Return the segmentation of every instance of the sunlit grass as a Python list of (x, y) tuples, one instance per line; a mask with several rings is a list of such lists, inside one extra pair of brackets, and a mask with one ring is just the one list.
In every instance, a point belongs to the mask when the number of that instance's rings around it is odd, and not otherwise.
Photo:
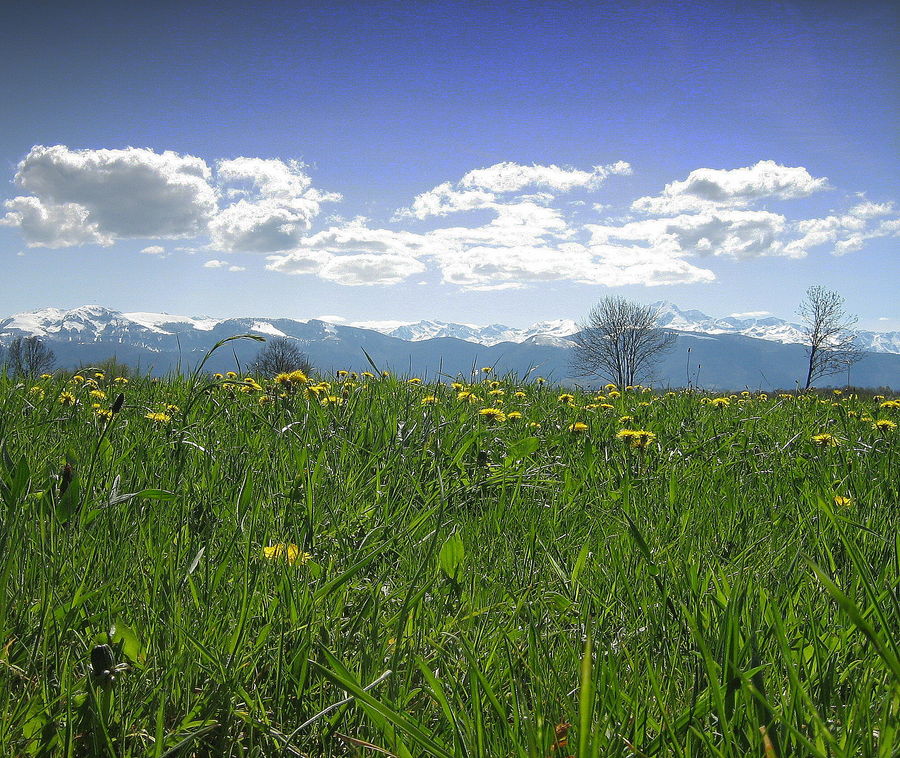
[[(900, 431), (876, 420), (900, 420), (890, 398), (740, 395), (721, 398), (633, 387), (574, 392), (490, 373), (420, 384), (374, 372), (265, 382), (240, 375), (113, 381), (50, 376), (27, 384), (0, 378), (0, 635), (0, 755), (376, 755), (366, 742), (398, 756), (748, 756), (888, 756), (900, 753), (900, 629), (898, 505)], [(108, 643), (121, 670), (105, 676), (91, 668), (91, 650)]]

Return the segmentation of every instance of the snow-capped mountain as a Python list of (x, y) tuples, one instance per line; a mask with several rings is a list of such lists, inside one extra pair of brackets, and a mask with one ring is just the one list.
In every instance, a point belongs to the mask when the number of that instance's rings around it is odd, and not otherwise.
[[(575, 321), (567, 319), (543, 321), (524, 328), (495, 324), (485, 326), (443, 322), (434, 320), (404, 323), (359, 322), (342, 325), (316, 320), (253, 318), (222, 319), (180, 316), (159, 313), (114, 311), (98, 305), (88, 305), (69, 310), (47, 308), (18, 314), (0, 320), (0, 342), (7, 342), (17, 336), (37, 336), (58, 341), (84, 344), (97, 342), (127, 344), (150, 350), (165, 350), (185, 339), (192, 342), (198, 337), (208, 342), (211, 334), (242, 331), (268, 336), (291, 336), (303, 340), (313, 327), (318, 338), (326, 338), (337, 329), (372, 330), (406, 342), (419, 342), (439, 338), (452, 338), (486, 346), (494, 346), (503, 343), (520, 343), (552, 347), (569, 347), (578, 327)], [(733, 334), (786, 344), (803, 344), (802, 326), (767, 314), (739, 314), (716, 319), (698, 310), (683, 310), (665, 300), (654, 304), (658, 309), (660, 326), (680, 332), (711, 335)], [(900, 332), (859, 331), (859, 343), (863, 351), (900, 354)]]

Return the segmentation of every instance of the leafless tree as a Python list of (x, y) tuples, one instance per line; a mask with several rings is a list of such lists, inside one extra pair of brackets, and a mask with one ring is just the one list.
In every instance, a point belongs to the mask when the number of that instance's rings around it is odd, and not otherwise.
[(674, 346), (676, 338), (672, 332), (661, 328), (657, 325), (658, 310), (654, 308), (629, 301), (620, 296), (606, 296), (594, 306), (574, 337), (575, 347), (572, 365), (575, 372), (583, 376), (598, 376), (607, 378), (621, 387), (631, 385), (646, 377), (653, 366), (664, 354)]
[(808, 359), (808, 370), (804, 388), (808, 389), (818, 378), (833, 375), (847, 369), (863, 357), (863, 352), (857, 347), (855, 327), (858, 320), (855, 315), (847, 314), (844, 308), (844, 297), (817, 285), (809, 288), (798, 312), (803, 319)]
[(295, 341), (284, 337), (278, 337), (267, 341), (266, 345), (260, 350), (250, 368), (253, 373), (264, 376), (273, 377), (281, 373), (287, 373), (298, 370), (308, 374), (312, 371), (312, 366), (307, 356), (300, 350)]
[(34, 336), (18, 337), (9, 345), (7, 359), (10, 370), (14, 376), (23, 376), (32, 378), (52, 370), (56, 361), (54, 352), (38, 337)]

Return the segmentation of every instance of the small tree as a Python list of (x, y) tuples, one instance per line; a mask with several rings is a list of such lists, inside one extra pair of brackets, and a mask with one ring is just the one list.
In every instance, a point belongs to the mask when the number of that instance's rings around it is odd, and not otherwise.
[(18, 337), (9, 345), (7, 360), (10, 370), (14, 376), (23, 376), (32, 378), (52, 370), (56, 361), (54, 352), (37, 336)]
[(674, 346), (676, 338), (673, 333), (657, 326), (658, 311), (654, 308), (629, 301), (620, 296), (607, 296), (594, 306), (574, 337), (575, 349), (572, 364), (574, 371), (583, 376), (599, 376), (607, 378), (620, 386), (633, 385), (640, 378), (644, 378), (662, 355)]
[(300, 350), (295, 341), (285, 337), (278, 337), (269, 341), (258, 353), (250, 368), (253, 373), (264, 376), (273, 377), (281, 373), (287, 373), (298, 370), (308, 374), (312, 371), (312, 367), (306, 355)]
[(835, 374), (847, 369), (861, 359), (863, 354), (856, 344), (856, 334), (854, 328), (858, 320), (856, 316), (845, 313), (843, 296), (819, 286), (813, 286), (808, 289), (798, 312), (804, 320), (804, 333), (808, 360), (807, 373), (804, 389), (808, 389), (816, 379)]

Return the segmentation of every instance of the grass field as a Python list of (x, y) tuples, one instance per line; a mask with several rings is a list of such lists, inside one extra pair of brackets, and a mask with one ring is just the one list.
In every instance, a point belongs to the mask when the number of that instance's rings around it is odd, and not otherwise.
[(711, 396), (633, 388), (567, 395), (549, 384), (484, 373), (451, 387), (373, 373), (369, 376), (283, 377), (277, 382), (205, 375), (166, 379), (56, 376), (23, 383), (0, 378), (0, 753), (4, 756), (571, 756), (900, 756), (900, 430), (900, 404), (887, 398), (834, 395)]

